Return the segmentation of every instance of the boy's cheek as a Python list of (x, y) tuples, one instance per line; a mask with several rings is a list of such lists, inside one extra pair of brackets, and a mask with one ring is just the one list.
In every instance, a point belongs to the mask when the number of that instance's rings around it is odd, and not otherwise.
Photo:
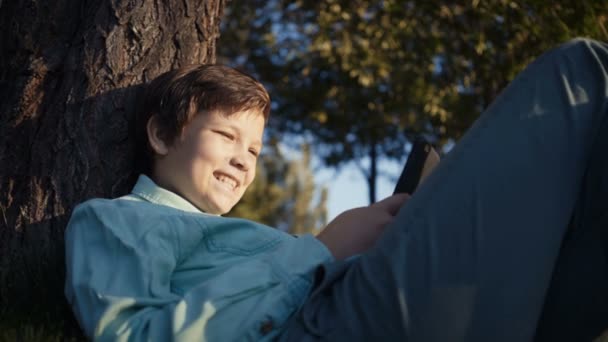
[(252, 184), (256, 176), (256, 172), (254, 171), (251, 176), (247, 184), (246, 189)]

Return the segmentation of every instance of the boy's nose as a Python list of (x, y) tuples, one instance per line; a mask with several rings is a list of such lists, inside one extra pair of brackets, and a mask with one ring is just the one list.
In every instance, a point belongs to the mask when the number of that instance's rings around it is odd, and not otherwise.
[(231, 165), (232, 165), (240, 170), (244, 171), (248, 171), (250, 166), (248, 161), (246, 157), (242, 155), (238, 154), (235, 154), (231, 159)]

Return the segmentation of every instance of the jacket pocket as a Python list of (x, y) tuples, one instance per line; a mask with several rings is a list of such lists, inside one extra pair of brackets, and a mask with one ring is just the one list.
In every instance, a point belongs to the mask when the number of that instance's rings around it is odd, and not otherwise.
[(218, 217), (206, 219), (203, 226), (204, 234), (204, 239), (207, 249), (211, 252), (223, 252), (236, 255), (245, 256), (255, 255), (270, 250), (286, 239), (291, 237), (289, 235), (276, 229), (247, 220), (242, 219)]

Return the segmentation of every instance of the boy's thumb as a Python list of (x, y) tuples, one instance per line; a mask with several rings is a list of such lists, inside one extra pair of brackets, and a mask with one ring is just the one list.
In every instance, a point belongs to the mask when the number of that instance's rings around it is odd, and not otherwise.
[(396, 194), (388, 197), (372, 205), (386, 211), (393, 216), (397, 214), (402, 205), (412, 196), (406, 193), (399, 193), (401, 194)]

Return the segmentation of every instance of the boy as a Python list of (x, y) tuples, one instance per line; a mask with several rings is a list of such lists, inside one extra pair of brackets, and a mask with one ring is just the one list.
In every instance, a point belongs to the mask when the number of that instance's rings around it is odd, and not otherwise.
[(148, 85), (136, 122), (138, 149), (143, 159), (143, 172), (130, 195), (113, 200), (94, 199), (75, 208), (66, 236), (68, 266), (66, 294), (81, 325), (88, 337), (101, 340), (201, 340), (222, 341), (270, 339), (277, 335), (289, 316), (298, 309), (310, 290), (314, 269), (320, 264), (338, 258), (344, 258), (367, 249), (407, 196), (399, 196), (364, 210), (366, 218), (352, 229), (363, 226), (361, 238), (342, 238), (330, 229), (318, 239), (310, 235), (295, 238), (286, 233), (245, 220), (220, 217), (234, 206), (254, 179), (257, 159), (262, 147), (262, 136), (270, 108), (269, 96), (261, 84), (249, 76), (223, 65), (188, 66), (163, 74)]
[[(191, 82), (184, 88), (205, 89), (196, 101), (180, 87), (149, 94), (148, 99), (159, 104), (150, 107), (145, 125), (153, 158), (150, 177), (141, 176), (131, 195), (115, 200), (92, 200), (75, 209), (66, 237), (68, 267), (66, 293), (80, 322), (89, 336), (101, 339), (196, 340), (227, 341), (280, 339), (286, 341), (528, 341), (533, 339), (553, 269), (565, 232), (575, 212), (606, 220), (606, 207), (590, 189), (597, 185), (589, 175), (604, 174), (605, 147), (598, 143), (608, 136), (608, 46), (592, 40), (576, 39), (540, 56), (507, 87), (403, 206), (407, 196), (394, 196), (367, 207), (350, 210), (337, 217), (316, 238), (309, 235), (296, 238), (252, 222), (215, 216), (230, 208), (248, 184), (262, 133), (264, 106), (249, 106), (217, 95), (226, 84), (239, 83), (238, 92), (248, 93), (258, 86), (223, 69), (215, 82)], [(175, 108), (187, 108), (188, 118), (180, 127), (162, 119), (181, 112)], [(172, 84), (182, 71), (169, 73), (160, 84)], [(206, 97), (213, 99), (211, 107), (196, 107)], [(580, 331), (570, 330), (568, 336), (583, 336)], [(589, 228), (582, 225), (574, 228), (580, 233)], [(217, 111), (217, 103), (231, 102)]]

